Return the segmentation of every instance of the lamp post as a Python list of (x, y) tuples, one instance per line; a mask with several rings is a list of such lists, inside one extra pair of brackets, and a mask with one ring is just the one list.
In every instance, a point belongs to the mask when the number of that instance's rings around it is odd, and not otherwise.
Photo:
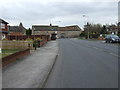
[(83, 17), (87, 17), (87, 26), (86, 24), (88, 31), (87, 39), (89, 39), (89, 16), (83, 15)]

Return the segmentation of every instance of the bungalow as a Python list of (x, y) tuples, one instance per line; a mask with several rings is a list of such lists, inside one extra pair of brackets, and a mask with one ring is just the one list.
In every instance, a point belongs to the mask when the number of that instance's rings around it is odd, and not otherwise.
[(6, 36), (8, 33), (8, 29), (7, 24), (9, 23), (0, 18), (0, 40), (1, 40), (5, 38), (6, 38)]
[(53, 26), (52, 24), (48, 25), (33, 25), (32, 28), (32, 34), (35, 35), (50, 35), (52, 38), (52, 35), (56, 34), (57, 38), (67, 38), (78, 37), (80, 35), (81, 31), (82, 31), (78, 25), (70, 26), (61, 27), (57, 26)]

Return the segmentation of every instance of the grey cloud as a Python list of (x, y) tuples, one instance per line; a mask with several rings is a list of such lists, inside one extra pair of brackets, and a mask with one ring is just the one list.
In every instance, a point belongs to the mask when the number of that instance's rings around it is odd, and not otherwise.
[[(82, 21), (82, 19), (81, 19), (83, 14), (89, 15), (92, 19), (96, 18), (100, 19), (102, 19), (103, 18), (101, 16), (105, 17), (110, 16), (112, 19), (113, 15), (115, 17), (117, 17), (117, 3), (115, 2), (93, 2), (89, 3), (81, 2), (53, 2), (45, 3), (31, 2), (24, 2), (20, 3), (16, 3), (15, 5), (9, 4), (11, 5), (3, 5), (2, 10), (3, 8), (3, 13), (2, 13), (3, 18), (14, 21), (14, 20), (16, 21), (17, 19), (21, 21), (25, 22), (26, 26), (28, 26), (34, 23), (47, 23), (52, 19), (58, 18), (59, 19), (64, 18), (65, 21), (61, 22), (64, 24), (62, 25), (69, 23), (67, 24), (73, 23), (80, 24), (78, 18)], [(101, 17), (101, 18), (99, 18), (97, 17)]]

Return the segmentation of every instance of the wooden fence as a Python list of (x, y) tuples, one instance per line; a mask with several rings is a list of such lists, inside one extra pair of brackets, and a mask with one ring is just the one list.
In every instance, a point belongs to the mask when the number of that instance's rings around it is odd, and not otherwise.
[(32, 50), (33, 48), (34, 50), (33, 43), (32, 41), (0, 41), (1, 45), (0, 43), (0, 48), (5, 49), (18, 49), (23, 50), (24, 49), (28, 49), (28, 48)]
[(51, 39), (50, 36), (51, 35), (7, 35), (6, 39), (7, 38), (9, 40), (26, 40), (28, 38), (33, 39), (33, 40), (37, 38), (41, 38), (41, 39), (49, 41)]

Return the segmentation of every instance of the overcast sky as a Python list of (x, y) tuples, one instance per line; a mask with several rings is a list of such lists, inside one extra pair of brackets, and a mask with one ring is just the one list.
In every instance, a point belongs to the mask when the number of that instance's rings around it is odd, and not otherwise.
[[(82, 28), (84, 24), (88, 21), (91, 23), (109, 24), (113, 24), (117, 22), (118, 22), (118, 1), (120, 0), (3, 0), (0, 2), (0, 6), (1, 18), (5, 20), (11, 25), (18, 25), (21, 21), (26, 28), (31, 28), (31, 26), (36, 24), (43, 25), (45, 24), (46, 25), (50, 24), (50, 22), (54, 25), (64, 26), (75, 25), (77, 24), (78, 25)], [(83, 15), (86, 15), (86, 17), (83, 17)]]

